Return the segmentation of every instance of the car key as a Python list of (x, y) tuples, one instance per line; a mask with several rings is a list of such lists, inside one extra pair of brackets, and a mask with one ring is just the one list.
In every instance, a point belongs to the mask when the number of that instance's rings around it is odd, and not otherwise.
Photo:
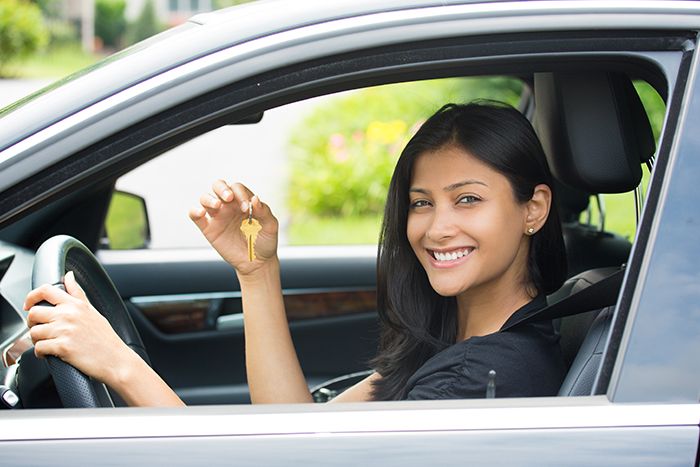
[(248, 218), (243, 220), (240, 228), (247, 240), (249, 261), (252, 262), (255, 258), (254, 246), (258, 233), (262, 227), (258, 221), (252, 217), (252, 204), (249, 204), (249, 213)]

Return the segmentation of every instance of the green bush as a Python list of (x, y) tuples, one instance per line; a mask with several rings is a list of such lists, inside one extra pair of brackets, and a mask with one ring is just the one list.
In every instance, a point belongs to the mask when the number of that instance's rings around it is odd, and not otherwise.
[(122, 44), (127, 25), (125, 14), (126, 4), (125, 0), (97, 0), (95, 7), (95, 35), (101, 38), (104, 45), (113, 48), (120, 48)]
[(0, 74), (7, 64), (14, 59), (33, 53), (45, 45), (47, 41), (47, 35), (43, 25), (43, 20), (39, 6), (18, 0), (1, 0), (0, 5)]
[(67, 20), (52, 18), (47, 18), (45, 21), (46, 29), (48, 33), (48, 49), (70, 47), (80, 43), (80, 37), (78, 27), (73, 23)]
[(464, 102), (479, 98), (497, 99), (516, 105), (521, 91), (521, 83), (515, 79), (497, 78), (457, 78), (396, 84), (364, 89), (336, 99), (315, 109), (295, 130), (290, 141), (291, 172), (289, 200), (292, 219), (308, 216), (327, 218), (340, 216), (375, 217), (382, 213), (391, 176), (397, 159), (406, 142), (421, 123), (442, 105), (448, 102)]
[(152, 0), (146, 0), (139, 16), (135, 21), (127, 26), (128, 43), (133, 44), (139, 42), (160, 32), (164, 29), (157, 18), (154, 4)]

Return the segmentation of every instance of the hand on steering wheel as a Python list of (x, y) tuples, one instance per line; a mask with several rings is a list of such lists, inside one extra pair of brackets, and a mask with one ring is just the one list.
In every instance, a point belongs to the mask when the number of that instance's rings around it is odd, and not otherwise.
[[(136, 357), (135, 353), (148, 363), (148, 357), (140, 337), (117, 290), (105, 271), (91, 252), (80, 241), (68, 236), (55, 236), (43, 243), (35, 257), (32, 284), (35, 288), (27, 297), (24, 308), (29, 310), (28, 322), (37, 357), (47, 356), (50, 371), (64, 407), (87, 407), (114, 406), (104, 383), (112, 384), (128, 360)], [(62, 290), (64, 277), (66, 291)]]

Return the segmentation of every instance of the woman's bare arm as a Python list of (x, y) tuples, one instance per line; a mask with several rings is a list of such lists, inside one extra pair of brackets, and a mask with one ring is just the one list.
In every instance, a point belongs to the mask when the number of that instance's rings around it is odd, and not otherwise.
[[(290, 335), (282, 295), (279, 261), (277, 255), (278, 222), (267, 205), (263, 203), (246, 187), (238, 183), (230, 185), (220, 179), (212, 187), (213, 194), (203, 195), (200, 199), (201, 208), (190, 211), (190, 216), (210, 243), (225, 260), (235, 268), (241, 289), (244, 317), (247, 374), (252, 403), (281, 403), (312, 402)], [(255, 259), (250, 260), (247, 241), (241, 230), (241, 224), (247, 220), (250, 214), (262, 225), (254, 244)]]
[(331, 402), (358, 402), (371, 401), (372, 383), (382, 377), (378, 373), (374, 372), (366, 378), (362, 380), (346, 390), (330, 401)]

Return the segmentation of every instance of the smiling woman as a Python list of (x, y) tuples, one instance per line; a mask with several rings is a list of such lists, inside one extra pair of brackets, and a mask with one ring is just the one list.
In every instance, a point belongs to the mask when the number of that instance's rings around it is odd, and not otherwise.
[[(564, 366), (551, 322), (525, 326), (505, 334), (499, 332), (512, 317), (526, 315), (545, 305), (544, 295), (557, 289), (566, 277), (566, 259), (560, 224), (551, 189), (552, 181), (542, 148), (529, 122), (516, 109), (496, 104), (483, 104), (447, 105), (432, 116), (409, 142), (397, 164), (390, 188), (385, 214), (378, 267), (378, 294), (379, 314), (385, 324), (376, 369), (384, 377), (375, 384), (378, 399), (484, 397), (491, 369), (499, 376), (499, 395), (555, 395), (563, 377)], [(530, 339), (519, 339), (529, 333)]]

